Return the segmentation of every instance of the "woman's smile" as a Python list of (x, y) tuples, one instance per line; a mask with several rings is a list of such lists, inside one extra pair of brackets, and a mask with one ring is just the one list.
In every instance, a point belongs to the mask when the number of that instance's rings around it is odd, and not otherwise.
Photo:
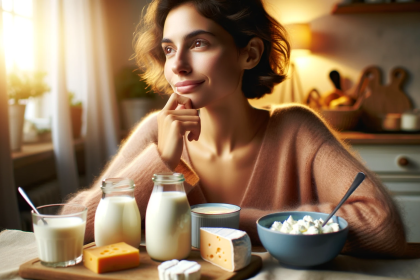
[(195, 91), (198, 87), (204, 83), (204, 80), (186, 80), (184, 81), (178, 82), (173, 86), (175, 87), (177, 92), (180, 93), (191, 93)]

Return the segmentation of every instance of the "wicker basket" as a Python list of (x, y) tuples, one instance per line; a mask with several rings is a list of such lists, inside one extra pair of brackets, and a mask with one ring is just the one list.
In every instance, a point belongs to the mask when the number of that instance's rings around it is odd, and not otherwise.
[(351, 130), (355, 128), (361, 116), (362, 112), (361, 108), (360, 107), (356, 108), (352, 108), (330, 109), (320, 109), (319, 112), (327, 121), (331, 126), (337, 130), (342, 131)]

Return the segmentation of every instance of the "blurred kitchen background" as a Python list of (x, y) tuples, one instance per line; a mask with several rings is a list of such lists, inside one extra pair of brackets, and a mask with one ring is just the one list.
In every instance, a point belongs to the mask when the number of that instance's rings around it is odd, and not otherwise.
[[(29, 209), (15, 190), (21, 185), (37, 206), (52, 203), (58, 203), (76, 191), (90, 186), (108, 161), (115, 155), (121, 142), (147, 113), (163, 107), (167, 97), (151, 92), (137, 76), (133, 55), (133, 36), (142, 13), (149, 1), (145, 0), (1, 0), (0, 40), (0, 211), (7, 214), (0, 218), (0, 227), (32, 230)], [(406, 214), (406, 220), (417, 219), (420, 211), (420, 116), (416, 108), (420, 108), (420, 1), (392, 0), (264, 0), (266, 8), (271, 15), (287, 27), (292, 41), (292, 61), (288, 80), (274, 88), (273, 93), (258, 100), (250, 100), (253, 106), (267, 108), (289, 102), (305, 104), (316, 110), (340, 133), (340, 137), (352, 146), (371, 169), (378, 173)], [(420, 226), (408, 223), (411, 239), (420, 242)]]

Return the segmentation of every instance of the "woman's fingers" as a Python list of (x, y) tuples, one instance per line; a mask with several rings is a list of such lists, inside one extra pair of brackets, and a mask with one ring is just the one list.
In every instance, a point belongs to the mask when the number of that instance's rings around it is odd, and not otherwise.
[(175, 110), (178, 104), (177, 99), (177, 95), (176, 93), (172, 93), (167, 102), (163, 108), (162, 110)]
[(190, 120), (196, 121), (199, 120), (198, 111), (194, 109), (185, 109), (183, 110), (163, 110), (159, 112), (158, 117), (158, 122), (160, 126), (159, 130), (160, 129), (164, 129), (164, 127), (167, 126), (162, 124), (171, 124), (169, 123), (175, 120), (181, 120), (185, 121)]
[(166, 104), (163, 109), (164, 110), (180, 110), (176, 108), (180, 105), (182, 106), (183, 105), (185, 109), (192, 109), (192, 104), (190, 99), (186, 97), (180, 95), (176, 93), (172, 93)]
[(183, 105), (185, 109), (193, 109), (192, 106), (191, 100), (188, 98), (175, 93), (176, 94), (176, 98), (179, 105)]
[(200, 118), (197, 116), (186, 116), (168, 115), (165, 120), (165, 126), (170, 126), (177, 129), (175, 133), (180, 137), (184, 136), (186, 132), (190, 132), (188, 135), (188, 140), (190, 141), (194, 140), (198, 140), (201, 130), (201, 125)]
[(190, 141), (194, 140), (198, 140), (200, 133), (201, 126), (199, 121), (181, 121), (177, 120), (172, 122), (172, 128), (177, 131), (175, 133), (181, 136), (185, 135), (188, 131), (189, 132), (188, 136), (188, 140)]
[(181, 110), (171, 110), (161, 111), (166, 115), (183, 115), (198, 116), (198, 111), (194, 109), (185, 109)]
[(183, 122), (188, 121), (195, 122), (199, 122), (199, 120), (200, 120), (198, 116), (194, 116), (174, 115), (168, 115), (165, 120), (165, 122), (170, 123), (175, 121), (179, 121)]
[[(179, 132), (184, 136), (186, 132), (191, 131), (188, 135), (188, 139), (189, 141), (198, 140), (201, 132), (201, 124), (200, 117), (197, 115), (192, 116), (172, 115), (168, 115), (166, 119), (167, 124), (168, 123), (173, 123), (174, 121), (181, 122), (177, 124), (181, 126), (182, 126), (182, 131)], [(183, 127), (182, 125), (187, 122), (189, 123)]]

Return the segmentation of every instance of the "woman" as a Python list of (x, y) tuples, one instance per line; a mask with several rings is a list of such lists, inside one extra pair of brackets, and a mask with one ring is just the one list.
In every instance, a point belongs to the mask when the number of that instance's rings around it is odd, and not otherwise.
[[(224, 202), (242, 206), (240, 228), (248, 232), (254, 245), (260, 244), (255, 223), (258, 218), (269, 213), (286, 210), (331, 212), (346, 192), (358, 171), (366, 172), (367, 178), (336, 214), (349, 221), (350, 231), (344, 252), (357, 255), (397, 256), (404, 253), (405, 239), (402, 223), (389, 195), (379, 181), (337, 139), (326, 124), (308, 108), (296, 105), (284, 106), (270, 111), (254, 109), (248, 102), (247, 98), (258, 98), (271, 91), (274, 85), (285, 79), (290, 50), (283, 27), (266, 13), (260, 0), (188, 0), (184, 1), (155, 0), (149, 6), (137, 38), (136, 61), (145, 72), (144, 78), (156, 91), (171, 93), (169, 100), (162, 110), (145, 118), (136, 128), (100, 177), (128, 177), (134, 179), (136, 186), (135, 195), (142, 217), (145, 217), (147, 203), (153, 187), (151, 180), (153, 173), (174, 171), (183, 173), (186, 178), (186, 191), (191, 205), (209, 202)], [(94, 213), (101, 197), (99, 179), (90, 190), (79, 193), (71, 202), (84, 204), (89, 207), (86, 236), (86, 242), (93, 239)]]

